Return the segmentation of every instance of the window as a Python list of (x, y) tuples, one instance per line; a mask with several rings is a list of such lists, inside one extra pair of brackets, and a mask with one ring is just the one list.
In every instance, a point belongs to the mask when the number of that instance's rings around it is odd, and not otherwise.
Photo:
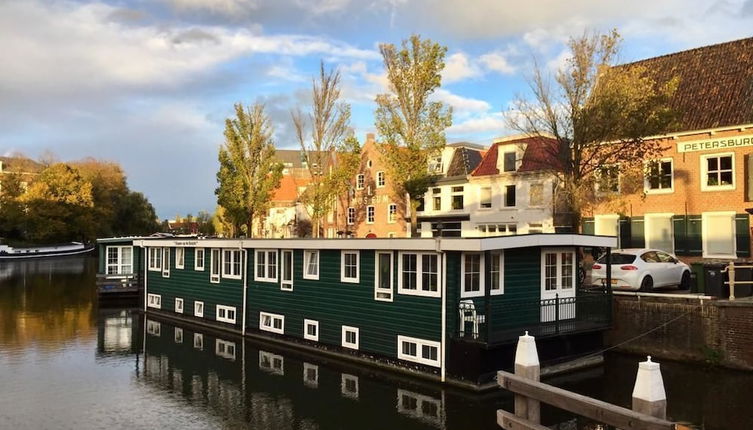
[(377, 187), (380, 188), (384, 187), (386, 183), (385, 178), (385, 172), (381, 171), (380, 171), (378, 172), (377, 173)]
[(478, 230), (488, 236), (506, 235), (517, 234), (517, 224), (513, 223), (507, 223), (505, 224), (480, 224), (477, 226)]
[(442, 400), (428, 396), (405, 390), (397, 389), (397, 408), (398, 412), (415, 419), (431, 424), (437, 428), (445, 428), (445, 421), (443, 417), (443, 413)]
[(259, 369), (272, 374), (277, 375), (284, 376), (284, 357), (266, 351), (260, 350), (259, 353)]
[(354, 207), (348, 207), (347, 210), (347, 224), (350, 225), (354, 225), (356, 220), (356, 212)]
[(236, 320), (236, 308), (222, 305), (216, 305), (216, 313), (217, 311), (216, 319), (217, 321), (235, 324)]
[(318, 388), (318, 366), (311, 364), (307, 362), (303, 362), (303, 376), (304, 384), (309, 387), (314, 388)]
[(550, 250), (542, 253), (542, 287), (544, 291), (569, 290), (573, 288), (575, 284), (575, 256), (574, 252), (569, 250), (563, 251)]
[(417, 212), (421, 212), (425, 211), (425, 195), (423, 195), (418, 198), (418, 205), (416, 209)]
[(372, 160), (368, 160), (366, 164), (368, 169), (372, 168), (372, 164), (373, 166)]
[(484, 272), (483, 261), (483, 256), (479, 253), (464, 253), (461, 260), (461, 297), (476, 297), (484, 295), (484, 278), (480, 275)]
[(204, 271), (205, 263), (205, 252), (204, 248), (196, 248), (194, 251), (195, 256), (195, 260), (194, 261), (195, 265), (194, 269), (197, 271)]
[(393, 203), (388, 205), (388, 212), (387, 217), (388, 223), (395, 223), (397, 220), (397, 205)]
[(736, 258), (736, 237), (735, 212), (706, 212), (702, 214), (702, 234), (703, 258)]
[(492, 194), (491, 187), (482, 187), (480, 190), (480, 194), (479, 198), (480, 204), (480, 208), (485, 209), (492, 208)]
[(663, 250), (669, 252), (674, 252), (674, 240), (673, 229), (672, 214), (645, 214), (644, 218), (645, 222), (645, 243), (647, 248), (651, 248)]
[(456, 187), (451, 187), (451, 208), (454, 210), (462, 210), (464, 207), (464, 187), (460, 186)]
[(260, 330), (267, 331), (280, 334), (284, 334), (284, 316), (282, 315), (263, 312), (260, 312)]
[(256, 250), (255, 254), (256, 256), (256, 261), (255, 280), (265, 282), (277, 282), (277, 250)]
[(432, 192), (433, 196), (433, 210), (436, 211), (440, 211), (441, 209), (441, 188), (433, 188)]
[(543, 184), (539, 183), (535, 183), (530, 185), (529, 194), (529, 206), (533, 207), (542, 206), (544, 205), (543, 192)]
[(292, 250), (282, 250), (281, 273), (281, 290), (292, 291), (293, 289), (293, 267), (294, 259)]
[(375, 221), (375, 210), (374, 206), (367, 206), (366, 215), (367, 215), (366, 219), (366, 223), (369, 224), (373, 224)]
[(177, 343), (182, 343), (183, 341), (183, 329), (181, 328), (175, 327), (174, 332), (174, 342)]
[(148, 294), (147, 301), (147, 306), (152, 308), (161, 309), (161, 295), (153, 294)]
[(185, 248), (181, 247), (176, 247), (175, 256), (175, 265), (176, 269), (182, 269), (184, 268), (185, 258)]
[(516, 185), (506, 185), (505, 188), (505, 202), (504, 206), (507, 207), (515, 207), (516, 205)]
[(343, 373), (341, 376), (341, 393), (346, 397), (353, 399), (358, 399), (359, 395), (359, 380), (357, 376), (352, 375)]
[(490, 278), (491, 282), (490, 289), (490, 294), (494, 295), (496, 294), (504, 294), (504, 253), (493, 253), (490, 257)]
[(428, 161), (428, 168), (429, 172), (434, 173), (442, 173), (443, 171), (443, 166), (442, 159), (441, 155), (434, 157)]
[(360, 251), (341, 251), (341, 282), (354, 283), (359, 283), (359, 259)]
[(397, 353), (399, 359), (418, 363), (436, 367), (440, 366), (439, 350), (441, 346), (440, 342), (432, 341), (399, 335), (397, 337)]
[(365, 178), (364, 174), (358, 174), (356, 177), (356, 187), (358, 190), (362, 190), (364, 188), (365, 182)]
[(646, 167), (645, 190), (648, 193), (654, 193), (671, 192), (673, 189), (673, 160), (670, 158), (667, 159), (657, 160), (647, 163)]
[(596, 191), (602, 194), (615, 193), (619, 193), (619, 165), (613, 165), (600, 167), (596, 173)]
[(342, 346), (346, 348), (355, 349), (359, 349), (359, 329), (355, 327), (347, 326), (342, 325)]
[(162, 270), (162, 276), (165, 277), (169, 277), (170, 275), (170, 248), (165, 247), (167, 248), (163, 248), (163, 255), (162, 259), (163, 263)]
[(162, 265), (162, 248), (157, 248), (149, 247), (149, 259), (148, 270), (153, 271), (161, 271)]
[(210, 282), (214, 283), (218, 283), (220, 280), (220, 268), (221, 260), (220, 262), (221, 254), (220, 249), (211, 249), (210, 254)]
[(204, 303), (200, 301), (195, 301), (194, 304), (194, 316), (199, 317), (203, 317), (204, 313)]
[(438, 254), (430, 253), (400, 253), (400, 257), (398, 270), (400, 274), (399, 280), (398, 291), (401, 294), (435, 297), (439, 297), (439, 258)]
[(184, 309), (184, 300), (181, 298), (176, 298), (175, 301), (175, 312), (178, 313), (183, 313)]
[(106, 251), (107, 256), (106, 271), (107, 275), (123, 275), (132, 274), (133, 272), (132, 258), (133, 250), (131, 246), (107, 246)]
[(235, 353), (236, 349), (236, 345), (234, 342), (230, 342), (219, 339), (216, 339), (216, 350), (215, 348), (216, 355), (231, 360), (235, 360), (236, 355)]
[(304, 319), (304, 339), (315, 341), (318, 341), (319, 330), (319, 324), (317, 320)]
[(503, 172), (512, 172), (516, 171), (516, 152), (514, 151), (503, 152)]
[(161, 324), (158, 322), (147, 320), (147, 333), (158, 337), (161, 335)]
[(241, 250), (224, 249), (223, 252), (223, 264), (222, 277), (232, 279), (241, 279)]
[(203, 334), (199, 333), (194, 333), (194, 340), (193, 344), (195, 349), (203, 350)]
[(702, 179), (702, 190), (718, 190), (735, 189), (734, 178), (734, 154), (721, 154), (705, 155), (701, 157)]
[(376, 252), (375, 285), (375, 300), (384, 301), (392, 301), (393, 279), (393, 254), (390, 252)]
[(304, 279), (317, 280), (319, 279), (319, 251), (315, 250), (304, 250), (304, 268), (303, 277)]

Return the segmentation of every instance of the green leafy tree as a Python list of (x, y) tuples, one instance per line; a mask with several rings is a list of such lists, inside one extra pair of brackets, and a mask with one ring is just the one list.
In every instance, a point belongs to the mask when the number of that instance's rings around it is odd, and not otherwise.
[(0, 236), (11, 239), (21, 239), (25, 231), (26, 217), (25, 206), (21, 199), (24, 192), (20, 174), (10, 172), (6, 172), (0, 178)]
[(112, 229), (116, 235), (149, 235), (161, 230), (155, 210), (152, 205), (142, 193), (130, 191), (118, 202), (117, 211), (115, 218), (115, 224)]
[(452, 123), (452, 109), (441, 102), (430, 100), (430, 96), (441, 86), (441, 73), (445, 65), (444, 60), (447, 48), (428, 39), (422, 40), (418, 35), (414, 35), (402, 42), (400, 50), (391, 44), (381, 44), (380, 49), (389, 84), (389, 93), (377, 95), (376, 126), (381, 140), (378, 146), (393, 181), (394, 187), (393, 191), (400, 200), (407, 194), (409, 200), (411, 219), (411, 233), (416, 234), (416, 211), (423, 196), (433, 180), (428, 168), (428, 159), (440, 153), (446, 142), (445, 131)]
[(267, 212), (274, 190), (279, 186), (283, 167), (275, 158), (275, 150), (272, 137), (272, 128), (261, 104), (256, 104), (246, 110), (239, 102), (235, 107), (235, 118), (227, 118), (225, 128), (225, 142), (220, 148), (218, 157), (220, 166), (217, 176), (219, 186), (215, 192), (218, 198), (218, 202), (225, 210), (225, 216), (231, 221), (238, 232), (244, 225), (247, 235), (252, 236), (255, 223), (261, 226), (260, 218)]
[(320, 237), (324, 218), (332, 208), (337, 196), (346, 191), (358, 167), (358, 156), (360, 149), (358, 142), (353, 136), (350, 127), (350, 106), (340, 101), (340, 73), (333, 70), (326, 72), (323, 63), (320, 66), (320, 76), (312, 81), (311, 113), (305, 114), (298, 109), (292, 113), (292, 118), (298, 140), (305, 158), (311, 181), (300, 198), (312, 221), (312, 237)]
[(531, 136), (551, 136), (554, 143), (545, 147), (542, 162), (550, 164), (549, 172), (557, 179), (557, 206), (568, 218), (572, 231), (578, 231), (584, 211), (615, 196), (608, 188), (612, 188), (616, 180), (615, 167), (619, 168), (620, 184), (632, 182), (642, 183), (644, 161), (659, 157), (665, 148), (659, 140), (645, 140), (644, 137), (665, 133), (675, 124), (676, 114), (668, 105), (677, 87), (678, 78), (660, 84), (654, 81), (647, 69), (639, 64), (613, 67), (621, 40), (617, 30), (606, 34), (587, 34), (569, 40), (570, 56), (554, 77), (554, 85), (540, 67), (536, 67), (529, 81), (533, 96), (530, 100), (522, 98), (517, 100), (508, 120), (510, 126)]

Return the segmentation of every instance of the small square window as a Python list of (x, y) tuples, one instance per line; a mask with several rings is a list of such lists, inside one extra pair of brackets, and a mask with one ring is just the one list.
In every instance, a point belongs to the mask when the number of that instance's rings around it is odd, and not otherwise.
[(359, 329), (355, 327), (346, 326), (342, 326), (342, 341), (341, 345), (346, 348), (353, 349), (359, 349)]
[(178, 313), (183, 313), (184, 307), (184, 300), (181, 298), (176, 298), (175, 301), (175, 312)]
[(194, 304), (194, 316), (199, 317), (203, 317), (204, 311), (204, 303), (199, 301), (195, 301)]
[(304, 339), (315, 341), (318, 341), (319, 333), (319, 325), (318, 321), (308, 319), (304, 319)]

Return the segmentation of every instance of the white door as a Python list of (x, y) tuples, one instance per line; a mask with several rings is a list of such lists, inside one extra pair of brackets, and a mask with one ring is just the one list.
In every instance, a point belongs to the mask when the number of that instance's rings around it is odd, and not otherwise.
[(576, 274), (575, 259), (575, 251), (571, 248), (546, 248), (542, 250), (541, 273), (541, 298), (542, 302), (541, 317), (541, 322), (554, 321), (557, 316), (556, 306), (549, 301), (559, 298), (561, 302), (559, 306), (559, 320), (575, 318), (575, 301), (566, 299), (575, 297)]

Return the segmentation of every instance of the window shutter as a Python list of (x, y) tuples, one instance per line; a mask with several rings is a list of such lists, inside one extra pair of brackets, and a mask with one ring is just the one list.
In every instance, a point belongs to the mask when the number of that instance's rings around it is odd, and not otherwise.
[(631, 247), (637, 248), (641, 248), (645, 247), (644, 218), (642, 217), (633, 217), (630, 219)]
[(744, 155), (744, 179), (745, 197), (745, 201), (749, 202), (753, 201), (753, 157), (749, 154)]
[(750, 245), (749, 222), (749, 218), (748, 214), (736, 214), (735, 218), (736, 240), (736, 252), (738, 257), (750, 257)]
[(582, 228), (583, 234), (587, 234), (591, 235), (595, 234), (595, 228), (594, 219), (592, 218), (584, 218)]
[(703, 251), (702, 234), (702, 215), (689, 215), (687, 220), (686, 235), (685, 241), (686, 245), (686, 251), (688, 255), (702, 255)]
[(628, 217), (624, 217), (619, 219), (618, 223), (619, 241), (618, 247), (622, 248), (631, 248), (631, 234), (630, 221)]
[(688, 252), (686, 236), (686, 229), (687, 223), (686, 216), (682, 215), (675, 215), (672, 220), (673, 224), (674, 244), (674, 248), (675, 254), (679, 255), (684, 254)]

